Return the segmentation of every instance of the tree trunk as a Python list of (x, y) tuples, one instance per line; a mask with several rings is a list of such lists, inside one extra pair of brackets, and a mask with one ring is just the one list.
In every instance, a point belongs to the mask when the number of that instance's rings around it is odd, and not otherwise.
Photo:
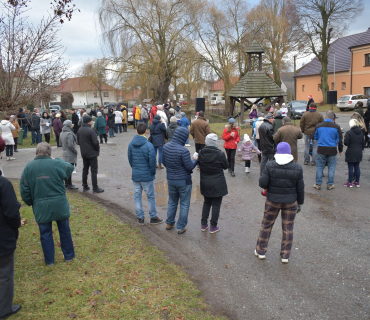
[(322, 55), (327, 58), (325, 58), (321, 60), (322, 69), (320, 73), (321, 77), (321, 86), (323, 97), (323, 103), (326, 104), (327, 104), (327, 91), (329, 90), (328, 79), (328, 64), (327, 53), (326, 55)]
[(100, 90), (99, 89), (99, 94), (101, 102), (101, 107), (104, 107), (103, 99), (102, 95), (102, 91)]
[(280, 75), (280, 71), (277, 65), (275, 64), (272, 65), (273, 70), (274, 80), (277, 85), (281, 88), (281, 84), (282, 84)]
[(160, 103), (164, 103), (168, 101), (167, 100), (169, 95), (169, 86), (171, 81), (171, 77), (167, 74), (163, 74), (159, 76), (159, 82), (156, 89), (156, 98)]

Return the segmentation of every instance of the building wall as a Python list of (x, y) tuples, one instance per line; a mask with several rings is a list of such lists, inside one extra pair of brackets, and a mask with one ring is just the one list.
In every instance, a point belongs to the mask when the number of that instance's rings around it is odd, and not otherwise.
[(370, 45), (365, 46), (358, 48), (352, 48), (353, 55), (352, 88), (353, 94), (357, 93), (358, 94), (364, 94), (370, 97), (370, 66), (365, 66), (365, 54), (370, 54)]

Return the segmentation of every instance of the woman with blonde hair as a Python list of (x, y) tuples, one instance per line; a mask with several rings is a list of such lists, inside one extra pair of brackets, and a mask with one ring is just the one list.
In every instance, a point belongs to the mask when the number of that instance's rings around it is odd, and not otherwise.
[(226, 149), (227, 158), (229, 165), (228, 171), (231, 173), (231, 176), (235, 177), (234, 169), (235, 165), (235, 157), (237, 146), (240, 140), (239, 134), (235, 126), (236, 122), (234, 118), (230, 118), (229, 121), (229, 125), (225, 128), (223, 133), (223, 137), (222, 137), (225, 142), (224, 145), (225, 151)]
[(14, 152), (18, 152), (17, 148), (17, 144), (19, 135), (20, 127), (18, 123), (18, 121), (16, 121), (16, 117), (15, 115), (11, 115), (10, 118), (11, 125), (12, 124), (15, 128), (15, 130), (11, 131), (13, 136), (14, 142)]

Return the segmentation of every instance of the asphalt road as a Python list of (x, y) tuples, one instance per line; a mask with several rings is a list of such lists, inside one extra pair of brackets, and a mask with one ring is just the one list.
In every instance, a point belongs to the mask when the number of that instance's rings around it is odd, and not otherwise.
[[(329, 191), (325, 189), (318, 191), (312, 187), (315, 182), (315, 167), (304, 165), (304, 175), (306, 187), (305, 203), (295, 222), (293, 248), (289, 264), (282, 266), (280, 259), (281, 221), (279, 217), (273, 229), (265, 262), (258, 260), (253, 254), (263, 214), (265, 198), (261, 196), (258, 184), (259, 172), (258, 163), (253, 161), (250, 175), (244, 174), (244, 163), (238, 155), (234, 179), (226, 172), (229, 193), (223, 201), (219, 223), (221, 231), (215, 235), (200, 231), (202, 200), (199, 190), (199, 172), (195, 170), (193, 174), (193, 191), (187, 231), (184, 235), (178, 235), (176, 230), (166, 231), (164, 225), (148, 226), (149, 218), (146, 213), (146, 225), (141, 229), (152, 244), (164, 251), (170, 260), (182, 266), (204, 293), (205, 299), (216, 313), (227, 315), (231, 319), (370, 319), (370, 256), (369, 252), (370, 234), (368, 230), (370, 226), (368, 198), (370, 187), (370, 148), (364, 151), (364, 160), (361, 164), (361, 188), (344, 188), (348, 170), (343, 155), (339, 156), (335, 179), (336, 189)], [(128, 133), (123, 133), (109, 140), (110, 144), (102, 145), (99, 160), (99, 186), (105, 189), (104, 194), (94, 195), (90, 193), (86, 195), (105, 204), (123, 220), (136, 225), (131, 171), (127, 159), (127, 147), (135, 133), (131, 128)], [(1, 159), (6, 177), (19, 178), (24, 165), (33, 158), (35, 150), (19, 150), (16, 161), (7, 162)], [(156, 187), (158, 216), (166, 218), (167, 193), (166, 171), (161, 169), (157, 174), (155, 182)], [(349, 115), (338, 113), (337, 121), (344, 129), (348, 129)], [(82, 159), (78, 160), (77, 174), (73, 174), (74, 184), (81, 185)], [(303, 164), (303, 141), (299, 141), (299, 163)], [(61, 149), (53, 148), (53, 157), (61, 156)], [(191, 139), (190, 153), (194, 153), (194, 144)], [(222, 140), (218, 145), (222, 149)]]

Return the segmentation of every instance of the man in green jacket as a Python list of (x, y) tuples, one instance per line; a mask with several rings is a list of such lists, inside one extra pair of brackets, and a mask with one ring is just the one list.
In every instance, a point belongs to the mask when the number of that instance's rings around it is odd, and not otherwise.
[(20, 184), (20, 190), (22, 199), (27, 205), (32, 206), (35, 219), (39, 226), (41, 243), (44, 254), (45, 262), (48, 266), (54, 266), (54, 244), (52, 230), (52, 221), (56, 221), (60, 236), (61, 248), (64, 254), (65, 262), (71, 262), (75, 255), (69, 224), (70, 211), (65, 189), (65, 185), (64, 181), (68, 179), (72, 173), (74, 169), (73, 165), (58, 158), (55, 159), (51, 157), (51, 146), (46, 142), (38, 144), (36, 151), (36, 158), (28, 163), (22, 173)]

